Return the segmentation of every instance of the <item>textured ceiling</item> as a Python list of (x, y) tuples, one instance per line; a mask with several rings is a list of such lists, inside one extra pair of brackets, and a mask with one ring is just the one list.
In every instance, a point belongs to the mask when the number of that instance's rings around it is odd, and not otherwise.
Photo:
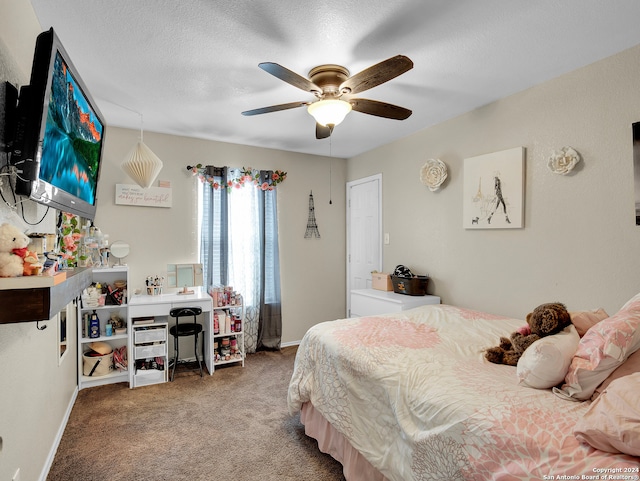
[[(30, 0), (43, 30), (53, 26), (110, 126), (140, 129), (142, 114), (144, 130), (314, 154), (349, 158), (598, 60), (640, 43), (640, 3), (636, 0), (533, 0), (350, 0), (314, 2), (302, 0), (221, 0)], [(403, 75), (357, 96), (411, 108), (414, 115), (403, 121), (384, 119), (352, 111), (329, 139), (316, 140), (314, 119), (302, 108), (249, 117), (241, 116), (242, 111), (276, 104), (314, 100), (313, 96), (280, 80), (258, 68), (258, 62), (275, 62), (305, 77), (315, 65), (328, 63), (344, 65), (353, 74), (398, 53), (412, 58), (415, 67)]]

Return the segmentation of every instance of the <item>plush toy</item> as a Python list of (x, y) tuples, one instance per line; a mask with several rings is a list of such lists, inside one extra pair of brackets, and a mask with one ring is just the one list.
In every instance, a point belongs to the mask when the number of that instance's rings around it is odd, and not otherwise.
[(0, 227), (0, 277), (17, 277), (23, 275), (23, 259), (26, 248), (30, 241), (29, 237), (16, 227), (7, 223), (3, 223)]
[(489, 348), (485, 352), (485, 357), (488, 361), (498, 364), (517, 365), (519, 359), (525, 350), (538, 339), (558, 333), (571, 324), (570, 316), (564, 304), (556, 302), (543, 304), (535, 308), (532, 313), (526, 315), (527, 326), (524, 326), (511, 334), (510, 338), (502, 337), (498, 346)]
[(31, 276), (40, 274), (42, 269), (43, 265), (40, 261), (36, 252), (32, 251), (26, 250), (25, 255), (23, 259), (23, 276)]

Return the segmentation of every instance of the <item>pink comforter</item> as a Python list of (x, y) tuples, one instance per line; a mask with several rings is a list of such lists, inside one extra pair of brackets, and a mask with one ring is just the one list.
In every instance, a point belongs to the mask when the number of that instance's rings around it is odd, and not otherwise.
[[(639, 458), (601, 452), (577, 441), (572, 430), (590, 404), (563, 400), (549, 391), (518, 386), (515, 367), (491, 364), (483, 358), (483, 349), (496, 344), (499, 337), (508, 334), (525, 323), (521, 320), (504, 318), (444, 305), (431, 305), (393, 315), (348, 319), (318, 324), (308, 331), (300, 345), (288, 394), (289, 410), (293, 414), (308, 400), (378, 470), (391, 481), (450, 480), (572, 479), (563, 476), (579, 476), (575, 479), (638, 479)], [(606, 477), (602, 474), (630, 477)]]

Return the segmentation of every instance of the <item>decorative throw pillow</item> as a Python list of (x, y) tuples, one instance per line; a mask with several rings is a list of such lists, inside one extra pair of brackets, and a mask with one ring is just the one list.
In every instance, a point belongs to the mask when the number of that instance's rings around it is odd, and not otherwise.
[(583, 417), (579, 420), (574, 429), (574, 434), (579, 441), (587, 443), (598, 450), (614, 453), (622, 453), (634, 456), (640, 456), (640, 407), (637, 394), (640, 390), (640, 373), (636, 373), (614, 380), (591, 405)]
[(596, 389), (591, 399), (595, 400), (609, 385), (614, 380), (640, 371), (640, 349), (635, 352), (621, 365), (612, 372)]
[(586, 400), (590, 398), (598, 386), (619, 366), (632, 354), (640, 348), (640, 293), (631, 299), (613, 316), (599, 322), (590, 328), (580, 341), (578, 348), (572, 360), (563, 385), (561, 389), (554, 388), (554, 393), (561, 397), (574, 400)]
[(541, 338), (533, 343), (524, 351), (517, 364), (517, 375), (520, 385), (538, 389), (547, 389), (557, 385), (564, 379), (580, 341), (580, 337), (575, 327), (571, 324), (558, 334)]
[(572, 324), (575, 326), (580, 337), (583, 337), (587, 330), (597, 323), (609, 317), (609, 316), (602, 307), (596, 310), (576, 311), (571, 311), (569, 312)]

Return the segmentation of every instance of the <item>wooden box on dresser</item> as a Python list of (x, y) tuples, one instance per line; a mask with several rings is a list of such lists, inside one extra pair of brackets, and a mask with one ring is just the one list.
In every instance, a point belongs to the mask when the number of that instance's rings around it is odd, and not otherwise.
[[(129, 337), (130, 330), (126, 289), (128, 282), (128, 266), (116, 266), (109, 268), (93, 268), (92, 273), (92, 284), (99, 284), (114, 290), (114, 294), (104, 294), (104, 305), (102, 301), (96, 306), (94, 301), (84, 291), (78, 306), (78, 389), (119, 382), (129, 382), (129, 370), (122, 367), (118, 368), (114, 367), (109, 369), (107, 373), (103, 374), (104, 370), (99, 371), (100, 375), (96, 376), (90, 372), (85, 373), (84, 365), (85, 361), (85, 353), (91, 351), (91, 342), (105, 342), (111, 346), (113, 351), (125, 347), (126, 357), (131, 360)], [(90, 318), (95, 313), (99, 321), (99, 336), (94, 338), (90, 337)], [(112, 325), (111, 331), (107, 333), (107, 323), (115, 316), (124, 323), (124, 332), (117, 331)], [(122, 303), (117, 304), (118, 300)]]

